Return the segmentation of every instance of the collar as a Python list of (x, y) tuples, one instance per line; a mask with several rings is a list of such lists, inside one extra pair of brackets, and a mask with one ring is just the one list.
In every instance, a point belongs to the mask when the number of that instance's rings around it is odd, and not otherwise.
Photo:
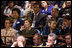
[(40, 47), (43, 46), (43, 42), (40, 46), (39, 44)]
[(68, 46), (66, 47), (72, 47), (70, 46), (66, 45)]

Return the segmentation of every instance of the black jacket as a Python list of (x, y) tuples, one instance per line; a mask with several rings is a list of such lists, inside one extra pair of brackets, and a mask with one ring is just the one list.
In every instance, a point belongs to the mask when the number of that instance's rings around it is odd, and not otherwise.
[(38, 30), (36, 30), (32, 28), (31, 29), (30, 31), (29, 31), (25, 29), (21, 31), (17, 32), (21, 35), (33, 35), (38, 32), (36, 31)]

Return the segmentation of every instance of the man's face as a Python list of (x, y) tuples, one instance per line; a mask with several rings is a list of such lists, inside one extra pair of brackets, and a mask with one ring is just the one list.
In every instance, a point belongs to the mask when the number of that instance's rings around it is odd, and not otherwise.
[(15, 19), (19, 17), (17, 16), (19, 16), (17, 11), (13, 11), (12, 15)]
[(11, 26), (10, 21), (9, 20), (5, 20), (5, 27), (8, 28)]
[(39, 6), (40, 5), (34, 5), (34, 12), (37, 13), (38, 13), (40, 9)]
[(66, 1), (66, 7), (70, 7), (71, 5), (71, 1)]
[(49, 26), (53, 29), (55, 29), (56, 25), (56, 21), (51, 21), (51, 26)]
[(33, 40), (34, 44), (37, 45), (38, 43), (38, 39), (37, 35), (34, 35)]
[(71, 43), (71, 37), (72, 36), (68, 35), (64, 38), (66, 39), (66, 43), (69, 44)]
[(68, 20), (66, 19), (63, 20), (63, 25), (67, 25)]
[(48, 40), (47, 40), (49, 44), (50, 42), (52, 46), (54, 43), (54, 41), (53, 37), (48, 37)]
[(10, 5), (8, 6), (12, 8), (14, 5), (14, 3), (12, 2), (9, 4)]

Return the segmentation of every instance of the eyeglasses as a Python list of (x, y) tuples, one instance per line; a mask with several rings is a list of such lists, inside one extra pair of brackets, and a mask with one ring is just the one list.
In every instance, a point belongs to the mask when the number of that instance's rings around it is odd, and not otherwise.
[(5, 22), (5, 24), (11, 24), (9, 22)]

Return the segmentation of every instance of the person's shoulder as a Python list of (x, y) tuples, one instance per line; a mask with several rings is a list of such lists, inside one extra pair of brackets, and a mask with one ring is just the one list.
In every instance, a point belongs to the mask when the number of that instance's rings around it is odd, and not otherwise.
[(60, 29), (56, 27), (55, 30), (59, 30)]
[(50, 5), (50, 7), (54, 7), (54, 5)]
[(24, 21), (24, 18), (19, 18), (18, 21)]
[(15, 29), (11, 27), (10, 29), (15, 30)]
[(6, 9), (10, 6), (6, 6), (5, 9)]
[(16, 32), (16, 29), (12, 28), (9, 29)]
[(43, 46), (46, 46), (46, 42), (43, 42)]
[(53, 8), (54, 6), (55, 5), (51, 5), (47, 8)]
[(54, 47), (67, 47), (67, 45), (57, 45)]
[(31, 28), (31, 30), (35, 30), (35, 28)]
[(22, 9), (21, 8), (21, 6), (15, 5), (14, 4), (14, 8)]
[(62, 47), (59, 45), (55, 44), (54, 47)]
[(34, 28), (32, 28), (31, 31), (36, 32), (38, 31)]
[(42, 16), (47, 16), (47, 14), (41, 13), (39, 14)]
[(44, 11), (44, 8), (43, 8), (39, 11), (42, 12)]
[(1, 31), (5, 31), (5, 29), (1, 29)]

